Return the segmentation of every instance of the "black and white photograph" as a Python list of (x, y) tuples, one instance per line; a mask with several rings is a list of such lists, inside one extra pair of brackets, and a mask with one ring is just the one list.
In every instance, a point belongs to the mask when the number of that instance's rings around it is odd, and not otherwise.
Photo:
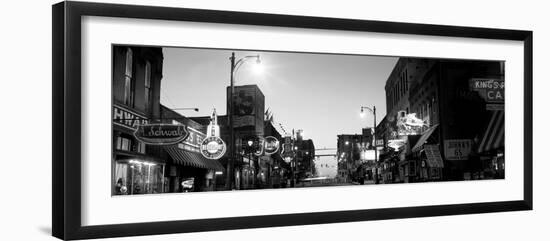
[(505, 108), (505, 61), (387, 56), (301, 52), (127, 45), (113, 44), (112, 49), (112, 147), (111, 196), (244, 190), (328, 187), (359, 185), (407, 185), (414, 183), (466, 181), (477, 182), (505, 179), (504, 112)]
[(2, 9), (2, 118), (2, 194), (0, 240), (39, 240), (271, 241), (408, 240), (437, 241), (494, 240), (550, 240), (547, 221), (550, 217), (550, 190), (548, 153), (550, 82), (546, 73), (550, 50), (550, 22), (545, 1), (469, 1), (445, 2), (433, 0), (339, 1), (288, 0), (266, 1), (241, 0), (175, 1), (141, 0), (26, 0), (6, 2)]

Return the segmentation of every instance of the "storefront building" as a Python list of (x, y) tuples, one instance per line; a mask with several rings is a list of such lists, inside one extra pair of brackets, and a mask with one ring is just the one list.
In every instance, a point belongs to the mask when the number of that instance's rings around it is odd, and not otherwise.
[[(205, 126), (198, 124), (160, 104), (160, 85), (162, 77), (163, 54), (161, 48), (113, 46), (113, 97), (112, 116), (113, 120), (112, 167), (112, 195), (129, 195), (174, 192), (207, 191), (215, 190), (216, 177), (224, 173), (224, 168), (215, 160), (208, 160), (199, 153), (200, 142), (205, 138)], [(154, 143), (146, 142), (136, 134), (143, 126), (159, 125), (172, 124), (185, 129), (186, 137), (177, 143)]]
[(217, 184), (221, 176), (225, 173), (225, 169), (218, 160), (205, 158), (200, 152), (200, 146), (206, 137), (207, 127), (180, 114), (164, 106), (161, 106), (161, 117), (163, 123), (182, 125), (186, 127), (188, 135), (184, 140), (173, 145), (166, 145), (158, 147), (159, 155), (163, 157), (167, 160), (167, 165), (166, 178), (169, 185), (168, 192), (196, 192), (221, 190)]
[[(444, 160), (443, 180), (461, 180), (482, 179), (486, 178), (483, 174), (485, 169), (492, 165), (485, 166), (484, 158), (492, 159), (504, 151), (504, 62), (492, 61), (465, 61), (439, 60), (426, 79), (434, 79), (438, 80), (434, 87), (438, 89), (434, 107), (434, 118), (439, 124), (439, 149)], [(500, 95), (502, 98), (493, 98)], [(499, 178), (496, 174), (493, 178)]]
[(166, 160), (152, 153), (151, 149), (144, 143), (135, 138), (134, 133), (139, 125), (149, 123), (159, 117), (160, 82), (162, 77), (162, 65), (163, 57), (161, 48), (140, 48), (113, 46), (113, 73), (112, 86), (113, 90), (112, 123), (113, 132), (112, 139), (112, 195), (124, 195), (158, 193), (164, 192), (166, 188), (164, 178)]
[[(397, 141), (405, 140), (409, 150), (399, 150), (399, 176), (391, 178), (395, 181), (400, 180), (406, 182), (448, 180), (464, 180), (490, 178), (502, 178), (504, 174), (504, 79), (504, 62), (493, 61), (438, 60), (407, 58), (400, 58), (386, 84), (387, 106), (388, 114), (385, 118), (387, 123), (383, 126), (379, 125), (376, 129), (385, 130), (385, 138), (389, 140), (384, 144), (385, 148)], [(416, 133), (407, 133), (408, 137), (419, 136), (418, 142), (390, 134), (399, 132), (392, 130), (393, 119), (400, 119), (399, 113), (412, 114), (422, 124)]]

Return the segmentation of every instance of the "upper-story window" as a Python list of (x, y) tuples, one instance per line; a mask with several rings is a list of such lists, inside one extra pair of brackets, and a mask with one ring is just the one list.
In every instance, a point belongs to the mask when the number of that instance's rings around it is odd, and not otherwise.
[(405, 69), (405, 89), (407, 92), (409, 87), (408, 85), (409, 79), (408, 81), (409, 77), (408, 75), (408, 71), (409, 70)]
[(119, 150), (131, 151), (132, 147), (132, 140), (129, 138), (125, 136), (118, 136), (116, 140), (116, 149)]
[(403, 95), (405, 92), (405, 88), (402, 87), (404, 87), (403, 84), (404, 79), (403, 76), (405, 74), (403, 71), (401, 74), (401, 81), (399, 81), (399, 97), (403, 97)]
[(144, 79), (145, 89), (144, 93), (145, 101), (145, 106), (147, 110), (150, 110), (152, 97), (151, 77), (151, 63), (148, 61), (146, 61), (145, 64)]
[(146, 146), (145, 143), (136, 140), (130, 136), (126, 134), (122, 134), (119, 136), (117, 136), (116, 140), (115, 149), (118, 150), (129, 151), (141, 153), (145, 154), (145, 150)]
[(125, 63), (124, 84), (124, 104), (128, 106), (133, 107), (134, 105), (134, 88), (133, 67), (133, 52), (131, 48), (127, 48), (125, 59)]

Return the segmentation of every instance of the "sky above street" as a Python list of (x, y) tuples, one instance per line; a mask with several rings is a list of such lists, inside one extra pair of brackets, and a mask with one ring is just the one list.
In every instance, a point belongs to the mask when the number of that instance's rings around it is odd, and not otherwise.
[(260, 55), (262, 72), (255, 71), (255, 60), (245, 62), (236, 73), (235, 85), (257, 84), (265, 96), (265, 109), (269, 109), (274, 114), (274, 121), (281, 124), (287, 131), (302, 129), (306, 139), (312, 139), (316, 148), (336, 148), (337, 135), (361, 133), (361, 128), (373, 126), (373, 116), (369, 113), (363, 119), (359, 115), (361, 106), (377, 106), (377, 119), (378, 123), (385, 115), (386, 109), (384, 85), (398, 58), (392, 57), (365, 56), (255, 51), (241, 51), (182, 48), (163, 48), (164, 59), (163, 70), (163, 78), (161, 82), (161, 103), (170, 108), (200, 108), (199, 112), (187, 110), (178, 112), (185, 116), (209, 116), (215, 107), (218, 115), (226, 115), (226, 95), (225, 90), (230, 81), (230, 60), (231, 52), (235, 52), (237, 59), (250, 55)]

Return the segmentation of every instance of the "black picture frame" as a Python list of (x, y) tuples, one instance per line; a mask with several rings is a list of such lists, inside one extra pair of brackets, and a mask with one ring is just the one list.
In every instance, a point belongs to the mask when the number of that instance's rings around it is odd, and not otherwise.
[[(53, 67), (52, 74), (53, 83), (52, 156), (52, 235), (61, 239), (79, 239), (194, 232), (314, 224), (421, 217), (511, 211), (532, 210), (533, 206), (532, 170), (533, 160), (532, 148), (533, 86), (533, 47), (531, 31), (451, 26), (314, 17), (176, 8), (80, 2), (61, 2), (52, 6), (53, 15), (52, 54)], [(523, 41), (524, 45), (524, 161), (523, 199), (497, 202), (472, 203), (396, 208), (373, 209), (276, 215), (252, 216), (243, 217), (154, 222), (123, 224), (88, 226), (81, 226), (81, 134), (81, 20), (82, 16), (95, 16), (183, 21), (305, 28), (435, 36), (464, 37), (486, 39)]]

